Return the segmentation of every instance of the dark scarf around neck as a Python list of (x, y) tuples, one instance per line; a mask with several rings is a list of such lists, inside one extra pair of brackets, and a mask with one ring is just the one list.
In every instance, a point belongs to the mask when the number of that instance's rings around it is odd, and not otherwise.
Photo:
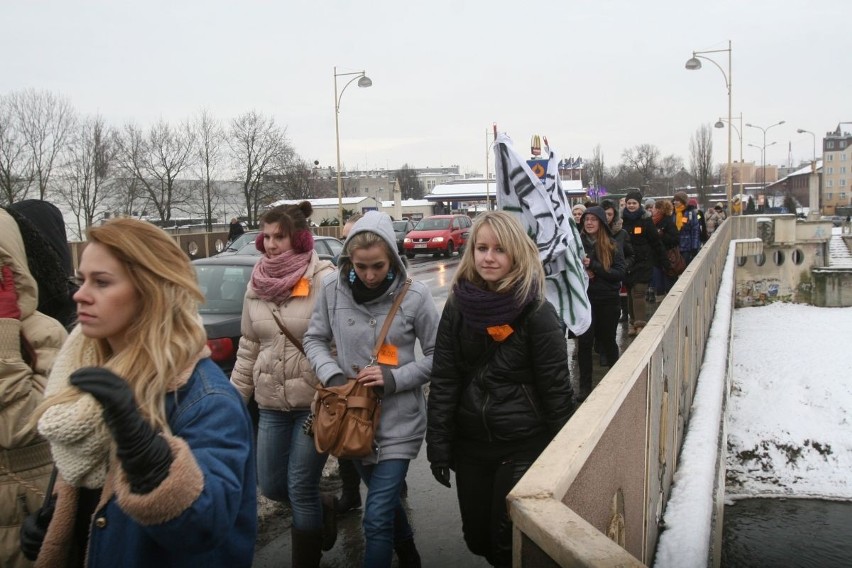
[(478, 287), (470, 281), (461, 279), (453, 288), (453, 293), (456, 303), (466, 325), (475, 330), (487, 334), (487, 328), (507, 324), (514, 322), (526, 307), (536, 298), (533, 294), (523, 302), (518, 302), (513, 290), (507, 293), (499, 293)]

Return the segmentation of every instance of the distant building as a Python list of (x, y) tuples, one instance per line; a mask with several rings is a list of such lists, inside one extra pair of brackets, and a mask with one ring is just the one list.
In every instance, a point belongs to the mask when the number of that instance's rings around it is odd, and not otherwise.
[(852, 203), (852, 192), (850, 192), (850, 180), (852, 180), (852, 173), (849, 168), (852, 164), (852, 134), (841, 130), (841, 122), (833, 132), (827, 132), (822, 142), (823, 146), (823, 164), (821, 196), (822, 213), (826, 215), (835, 215), (837, 207), (848, 206)]
[[(810, 203), (810, 197), (809, 190), (810, 178), (813, 171), (811, 162), (802, 165), (796, 170), (783, 177), (776, 182), (772, 183), (767, 186), (767, 194), (779, 196), (790, 196), (794, 198), (800, 206), (813, 210), (820, 205)], [(820, 181), (820, 189), (822, 186), (822, 160), (817, 160), (816, 165), (816, 171)]]

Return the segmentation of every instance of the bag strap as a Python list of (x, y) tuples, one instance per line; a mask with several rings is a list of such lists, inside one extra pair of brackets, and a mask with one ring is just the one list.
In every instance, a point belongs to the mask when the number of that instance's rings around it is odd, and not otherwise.
[(396, 297), (385, 320), (372, 352), (372, 360), (375, 361), (382, 346), (394, 317), (402, 301), (412, 282), (412, 278), (407, 278), (405, 282)]
[(301, 342), (289, 331), (280, 319), (277, 314), (275, 310), (270, 308), (271, 310), (272, 316), (278, 326), (291, 343), (293, 343), (303, 355), (305, 355), (305, 351), (303, 346)]

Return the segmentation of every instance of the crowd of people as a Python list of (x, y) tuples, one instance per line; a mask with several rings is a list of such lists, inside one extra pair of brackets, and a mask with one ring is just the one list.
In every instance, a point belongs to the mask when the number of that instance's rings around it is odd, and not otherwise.
[[(164, 565), (251, 566), (257, 529), (256, 492), (292, 507), (291, 566), (315, 567), (336, 542), (336, 515), (361, 506), (360, 483), (367, 488), (363, 503), (364, 567), (422, 565), (403, 503), (408, 469), (424, 442), (434, 480), (449, 488), (454, 474), (464, 542), (493, 566), (511, 566), (512, 532), (505, 497), (592, 390), (593, 352), (609, 367), (620, 358), (616, 335), (621, 320), (634, 336), (646, 325), (648, 289), (664, 294), (672, 283), (665, 249), (677, 247), (687, 262), (725, 217), (718, 210), (705, 217), (685, 194), (648, 203), (639, 192), (629, 192), (622, 204), (607, 200), (573, 207), (582, 243), (593, 320), (588, 330), (576, 338), (580, 391), (573, 392), (564, 324), (544, 295), (545, 277), (536, 246), (513, 214), (496, 210), (476, 216), (443, 312), (439, 313), (429, 289), (409, 276), (407, 262), (398, 252), (390, 216), (375, 211), (350, 219), (343, 229), (344, 245), (336, 267), (314, 252), (310, 202), (273, 207), (262, 215), (256, 246), (262, 255), (253, 270), (245, 296), (237, 361), (229, 378), (212, 362), (197, 308), (203, 297), (190, 261), (167, 233), (143, 221), (117, 218), (87, 230), (87, 242), (75, 271), (71, 264), (61, 214), (45, 201), (25, 202), (0, 210), (0, 386), (2, 429), (0, 563), (5, 566), (139, 566)], [(382, 411), (370, 456), (339, 461), (344, 493), (337, 499), (320, 492), (320, 480), (328, 455), (318, 451), (310, 434), (315, 387), (342, 385), (352, 378), (378, 394)], [(371, 349), (388, 318), (387, 336), (377, 357)], [(256, 426), (246, 406), (253, 400), (260, 410)]]
[(615, 341), (619, 322), (627, 324), (627, 336), (636, 337), (647, 324), (649, 310), (648, 305), (655, 303), (668, 293), (678, 276), (670, 260), (674, 248), (687, 266), (726, 217), (723, 205), (717, 202), (707, 215), (699, 209), (697, 200), (682, 192), (675, 193), (672, 200), (646, 197), (638, 190), (631, 190), (618, 202), (605, 198), (599, 203), (592, 201), (573, 205), (572, 213), (586, 253), (585, 264), (589, 278), (588, 294), (592, 307), (592, 323), (588, 331), (577, 339), (577, 353), (580, 387), (577, 399), (582, 402), (592, 390), (593, 350), (600, 354), (600, 366), (609, 368), (617, 361), (619, 354)]

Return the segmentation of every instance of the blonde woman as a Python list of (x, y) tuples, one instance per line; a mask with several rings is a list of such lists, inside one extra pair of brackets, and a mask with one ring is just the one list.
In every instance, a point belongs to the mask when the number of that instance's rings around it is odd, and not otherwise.
[(464, 539), (472, 553), (483, 556), (494, 566), (511, 566), (512, 553), (512, 525), (505, 502), (506, 496), (573, 413), (567, 346), (562, 324), (553, 306), (544, 297), (545, 276), (535, 242), (527, 236), (519, 222), (509, 213), (498, 211), (478, 215), (440, 321), (433, 360), (428, 406), (427, 455), (435, 479), (450, 488), (450, 470), (455, 470)]
[(143, 221), (117, 218), (90, 230), (77, 273), (80, 289), (74, 294), (79, 322), (57, 358), (46, 389), (46, 402), (39, 408), (38, 430), (49, 441), (59, 474), (56, 485), (57, 503), (35, 566), (119, 566), (126, 567), (179, 566), (229, 567), (251, 565), (256, 534), (256, 480), (252, 455), (252, 425), (240, 397), (211, 358), (196, 306), (203, 300), (189, 259), (165, 232)]

